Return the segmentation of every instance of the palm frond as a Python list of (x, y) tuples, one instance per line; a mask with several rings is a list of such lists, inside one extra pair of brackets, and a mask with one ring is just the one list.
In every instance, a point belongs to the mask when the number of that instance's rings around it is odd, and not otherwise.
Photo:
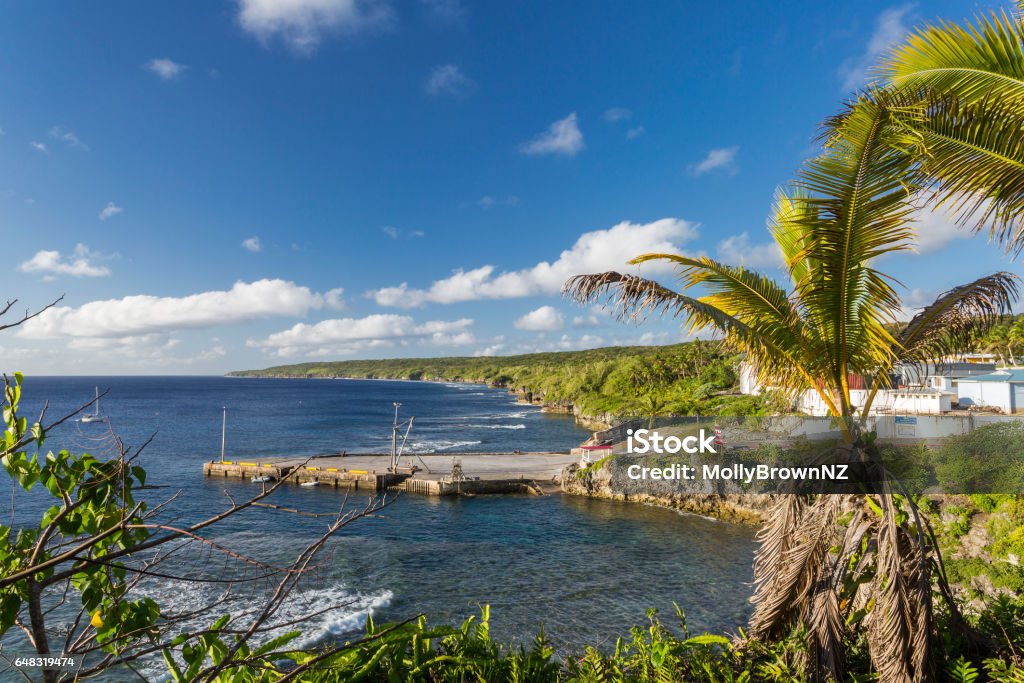
[(835, 531), (834, 524), (839, 507), (839, 496), (822, 496), (812, 505), (804, 509), (798, 520), (788, 517), (792, 512), (780, 509), (781, 518), (778, 523), (796, 523), (796, 527), (790, 527), (787, 535), (791, 536), (780, 556), (765, 555), (762, 572), (755, 563), (755, 583), (757, 587), (753, 599), (757, 607), (751, 621), (751, 634), (755, 637), (777, 637), (788, 629), (797, 615), (808, 613), (807, 601), (813, 599), (814, 590), (820, 578), (824, 559), (830, 549)]
[[(714, 296), (698, 299), (671, 290), (653, 280), (613, 271), (573, 277), (565, 283), (562, 293), (580, 303), (602, 302), (614, 309), (620, 320), (638, 321), (650, 315), (665, 315), (671, 318), (682, 318), (691, 332), (712, 329), (722, 335), (726, 344), (735, 349), (744, 351), (755, 373), (764, 383), (794, 393), (809, 388), (817, 390), (830, 409), (837, 409), (832, 397), (826, 393), (815, 378), (819, 373), (814, 365), (821, 362), (822, 355), (814, 353), (813, 339), (801, 340), (799, 326), (790, 322), (785, 309), (772, 306), (791, 306), (787, 301), (780, 301), (766, 279), (750, 272), (732, 268), (720, 270), (718, 284), (733, 278), (732, 290), (736, 298), (728, 305), (736, 305), (742, 295), (745, 305), (752, 306), (757, 295), (745, 290), (749, 287), (762, 287), (769, 300), (762, 303), (761, 309), (746, 309), (741, 317), (717, 306)], [(695, 265), (701, 261), (691, 260)]]
[(782, 252), (786, 267), (794, 284), (806, 277), (813, 265), (808, 259), (807, 245), (809, 236), (803, 227), (811, 223), (812, 210), (808, 205), (805, 197), (798, 188), (793, 188), (789, 191), (780, 187), (776, 193), (768, 222), (768, 228)]
[(973, 348), (978, 335), (985, 332), (1004, 315), (1010, 312), (1019, 292), (1020, 277), (1007, 272), (998, 272), (954, 288), (946, 292), (918, 313), (898, 335), (895, 353), (900, 362), (920, 364), (929, 361), (962, 354)]
[[(882, 517), (877, 538), (877, 573), (874, 582), (875, 603), (868, 620), (868, 642), (873, 664), (878, 668), (880, 680), (913, 682), (929, 680), (926, 669), (930, 634), (927, 630), (927, 619), (922, 620), (919, 610), (927, 609), (931, 584), (918, 575), (926, 566), (897, 520), (898, 511), (896, 502), (887, 485), (880, 497)], [(921, 595), (922, 586), (927, 588), (927, 594)]]
[(827, 672), (834, 681), (842, 681), (845, 677), (844, 637), (845, 625), (840, 609), (838, 597), (831, 585), (823, 585), (816, 590), (813, 599), (808, 606), (810, 610), (806, 616), (807, 627), (812, 640), (811, 647), (819, 671)]
[(780, 579), (790, 547), (795, 541), (795, 533), (807, 507), (804, 496), (796, 494), (783, 494), (770, 512), (767, 520), (758, 533), (757, 538), (759, 545), (754, 557), (754, 581), (756, 589), (751, 601), (758, 605), (750, 632), (756, 637), (762, 637), (777, 630), (777, 625), (785, 621), (788, 605), (781, 603), (765, 604), (771, 598), (773, 588)]
[(959, 24), (948, 22), (928, 25), (912, 33), (887, 56), (880, 68), (881, 77), (899, 89), (926, 90), (939, 93), (956, 93), (967, 103), (994, 97), (1015, 104), (1019, 117), (1024, 111), (1024, 37), (1021, 18), (1003, 12), (978, 15), (974, 23)]
[(647, 253), (634, 258), (629, 263), (634, 265), (655, 261), (668, 262), (676, 267), (677, 275), (684, 290), (701, 285), (710, 293), (699, 299), (749, 324), (765, 323), (769, 325), (781, 325), (787, 329), (798, 328), (801, 321), (785, 289), (763, 274), (738, 266), (727, 265), (706, 257), (691, 258), (676, 254), (658, 253)]
[(872, 260), (889, 252), (910, 249), (912, 236), (913, 194), (917, 188), (912, 183), (913, 158), (905, 150), (913, 141), (899, 128), (890, 124), (894, 115), (886, 105), (886, 93), (876, 92), (863, 94), (841, 114), (828, 122), (824, 135), (827, 144), (823, 153), (805, 164), (797, 184), (809, 208), (799, 228), (806, 236), (803, 256), (811, 266), (795, 287), (809, 322), (832, 344), (833, 380), (847, 392), (846, 376), (849, 371), (861, 371), (887, 361), (888, 346), (893, 340), (885, 325), (891, 323), (899, 302), (893, 279), (871, 266)]
[(968, 103), (956, 93), (930, 99), (925, 115), (904, 123), (919, 136), (919, 172), (938, 197), (936, 204), (951, 206), (959, 222), (978, 230), (988, 229), (991, 238), (1018, 253), (1024, 246), (1024, 178), (1024, 126), (1020, 125), (1024, 113), (1018, 105), (994, 98)]

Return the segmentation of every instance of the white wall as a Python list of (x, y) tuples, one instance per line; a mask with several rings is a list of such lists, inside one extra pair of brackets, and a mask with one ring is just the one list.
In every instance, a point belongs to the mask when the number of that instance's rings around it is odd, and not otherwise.
[(742, 362), (740, 366), (740, 372), (739, 383), (740, 393), (746, 395), (759, 395), (761, 392), (761, 388), (758, 382), (751, 366), (747, 362)]
[(961, 379), (958, 383), (958, 389), (959, 401), (962, 406), (971, 406), (996, 408), (1011, 413), (1013, 409), (1012, 394), (1012, 386), (1011, 382), (975, 381)]
[[(905, 414), (930, 414), (939, 415), (952, 409), (952, 394), (919, 394), (880, 390), (872, 403), (871, 415), (892, 413)], [(801, 397), (798, 407), (800, 411), (813, 416), (825, 416), (829, 414), (825, 403), (815, 391), (809, 389)], [(864, 390), (850, 390), (851, 404), (860, 409), (866, 401), (868, 392)]]

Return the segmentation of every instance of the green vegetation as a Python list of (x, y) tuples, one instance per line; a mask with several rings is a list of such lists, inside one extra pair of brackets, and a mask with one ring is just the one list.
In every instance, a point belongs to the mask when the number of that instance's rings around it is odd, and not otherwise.
[[(490, 635), (490, 610), (484, 605), (480, 619), (470, 617), (459, 627), (430, 627), (424, 617), (396, 625), (378, 626), (368, 619), (366, 637), (347, 645), (342, 653), (319, 659), (315, 653), (286, 653), (302, 670), (301, 680), (430, 683), (674, 683), (743, 683), (761, 681), (804, 683), (803, 663), (808, 655), (802, 632), (773, 643), (729, 638), (714, 634), (689, 635), (683, 611), (677, 607), (678, 625), (673, 629), (662, 623), (654, 609), (648, 613), (649, 624), (632, 628), (628, 638), (620, 638), (608, 649), (587, 648), (584, 652), (557, 656), (542, 629), (529, 647), (508, 646), (495, 642)], [(970, 626), (1002, 643), (996, 655), (978, 658), (972, 642), (958, 635), (962, 627), (950, 613), (939, 613), (936, 628), (944, 633), (944, 658), (936, 680), (965, 681), (1021, 681), (1024, 671), (1015, 651), (1024, 646), (1024, 600), (1003, 598), (970, 619)], [(869, 663), (868, 644), (862, 639), (847, 644), (849, 675), (844, 680), (853, 682), (879, 680)], [(247, 683), (280, 680), (281, 671), (251, 670), (238, 673), (232, 682)], [(228, 648), (231, 641), (222, 639), (216, 630), (207, 641), (214, 659)], [(205, 652), (195, 651), (193, 668), (199, 671)], [(172, 680), (188, 681), (187, 672), (176, 669)]]
[[(954, 559), (946, 561), (946, 567), (950, 581), (960, 586), (970, 586), (971, 579), (986, 576), (994, 588), (1006, 590), (1015, 595), (1024, 594), (1024, 569), (1005, 563), (993, 563), (977, 558)], [(967, 593), (973, 597), (984, 600), (992, 598), (989, 593), (967, 588)]]
[(994, 354), (998, 358), (1001, 365), (1016, 365), (1020, 360), (1024, 360), (1024, 315), (1007, 315), (1001, 317), (998, 323), (977, 339), (975, 346), (976, 351)]
[(234, 376), (330, 378), (335, 377), (479, 382), (510, 389), (527, 399), (567, 409), (574, 406), (578, 414), (600, 419), (604, 416), (638, 416), (710, 414), (725, 415), (769, 414), (783, 407), (774, 395), (758, 397), (736, 395), (739, 355), (726, 351), (716, 342), (697, 341), (675, 345), (651, 347), (612, 347), (581, 351), (544, 353), (499, 357), (474, 357), (362, 360), (306, 363), (229, 373)]

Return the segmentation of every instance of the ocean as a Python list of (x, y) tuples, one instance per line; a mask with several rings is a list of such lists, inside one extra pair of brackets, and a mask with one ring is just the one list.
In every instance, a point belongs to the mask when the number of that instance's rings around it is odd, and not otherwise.
[[(304, 643), (357, 637), (369, 613), (379, 624), (425, 613), (431, 623), (458, 623), (490, 603), (494, 637), (527, 643), (542, 625), (560, 652), (569, 653), (590, 645), (609, 647), (633, 625), (646, 623), (645, 610), (656, 607), (668, 623), (674, 622), (673, 603), (685, 609), (691, 631), (735, 631), (748, 617), (754, 530), (655, 507), (566, 496), (483, 496), (456, 500), (405, 496), (342, 530), (286, 605), (282, 620), (319, 612), (304, 629)], [(589, 435), (568, 416), (543, 413), (536, 407), (517, 403), (507, 392), (478, 385), (421, 382), (201, 377), (28, 377), (25, 385), (24, 415), (34, 416), (47, 398), (52, 418), (91, 399), (96, 385), (105, 393), (100, 405), (110, 424), (70, 422), (49, 435), (46, 447), (113, 456), (115, 433), (132, 448), (152, 438), (139, 460), (148, 472), (146, 498), (156, 501), (181, 492), (166, 513), (179, 525), (212, 514), (258, 490), (247, 481), (203, 478), (201, 464), (220, 456), (222, 408), (227, 406), (227, 458), (348, 452), (387, 452), (395, 402), (401, 402), (400, 418), (416, 417), (408, 443), (415, 452), (568, 450)], [(326, 520), (259, 508), (231, 518), (211, 532), (216, 542), (269, 564), (285, 564), (325, 527)], [(145, 590), (179, 611), (225, 599), (225, 605), (255, 605), (266, 586), (261, 582), (226, 584), (179, 584), (153, 581)], [(342, 491), (288, 486), (274, 495), (274, 504), (322, 513), (336, 511), (345, 499)], [(191, 570), (227, 577), (240, 570), (213, 550), (203, 550), (189, 560)], [(41, 496), (15, 495), (15, 527), (39, 519)], [(349, 496), (348, 507), (362, 508), (366, 497)], [(207, 613), (195, 621), (196, 626), (216, 618)]]

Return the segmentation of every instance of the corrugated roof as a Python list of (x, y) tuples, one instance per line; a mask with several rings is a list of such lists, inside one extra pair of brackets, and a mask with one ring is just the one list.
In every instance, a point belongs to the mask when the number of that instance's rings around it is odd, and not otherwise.
[(992, 373), (959, 379), (960, 383), (975, 381), (992, 382), (1024, 382), (1024, 369), (1011, 369), (1009, 370), (1000, 370)]

